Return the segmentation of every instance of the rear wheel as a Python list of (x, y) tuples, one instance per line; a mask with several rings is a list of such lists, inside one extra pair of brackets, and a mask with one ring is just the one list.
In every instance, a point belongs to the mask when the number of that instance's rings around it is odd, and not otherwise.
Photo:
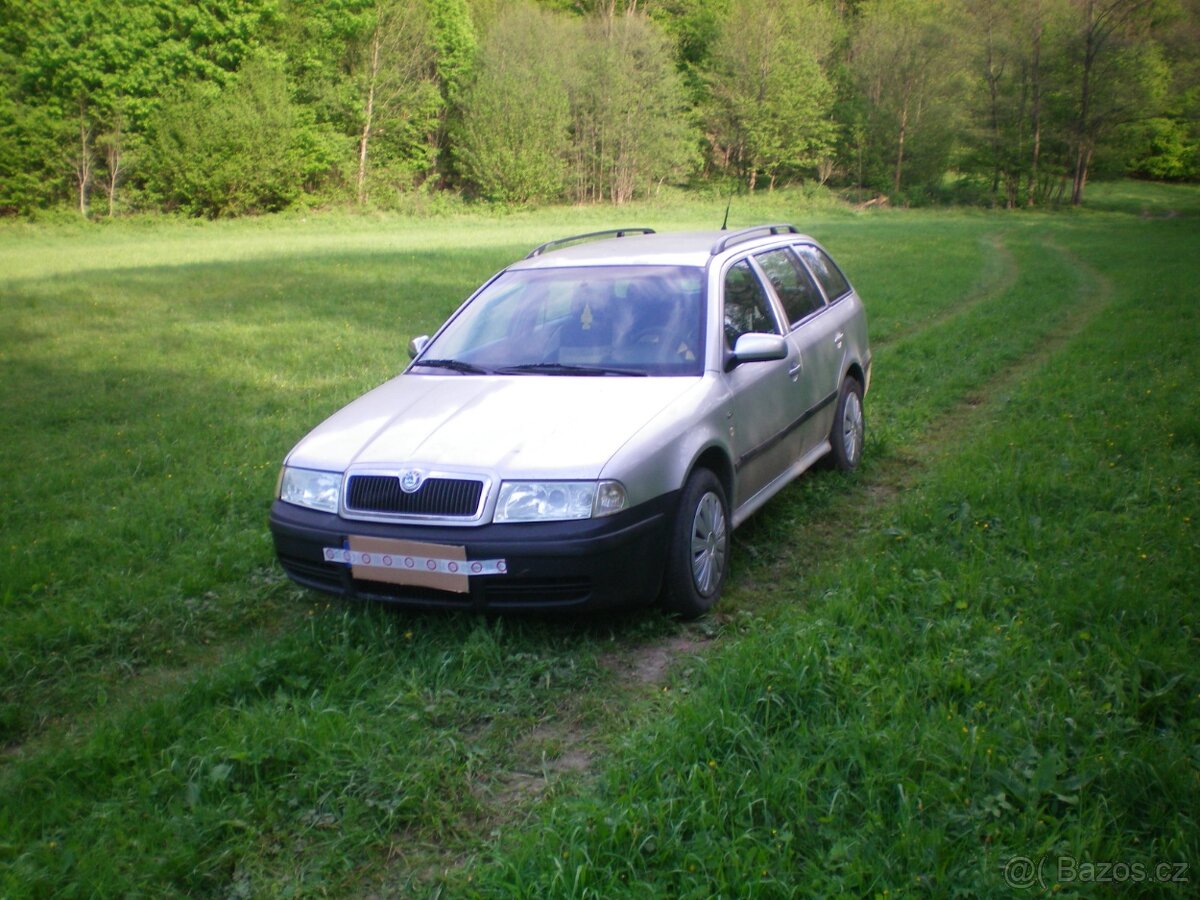
[(707, 612), (719, 597), (727, 572), (730, 542), (730, 529), (727, 500), (724, 488), (718, 478), (708, 469), (697, 469), (688, 479), (682, 492), (668, 550), (664, 603), (666, 610), (684, 618), (695, 618)]
[(830, 458), (836, 468), (843, 471), (856, 469), (861, 459), (865, 435), (865, 421), (862, 402), (863, 390), (857, 379), (848, 376), (844, 379), (839, 397), (834, 421), (830, 436), (831, 450)]

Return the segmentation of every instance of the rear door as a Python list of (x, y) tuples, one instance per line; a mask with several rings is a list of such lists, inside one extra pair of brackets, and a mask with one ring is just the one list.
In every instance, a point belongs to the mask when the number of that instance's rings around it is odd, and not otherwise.
[[(821, 288), (826, 300), (826, 308), (817, 318), (818, 329), (808, 339), (812, 344), (814, 365), (820, 367), (830, 391), (836, 392), (840, 387), (841, 379), (853, 359), (861, 360), (865, 358), (867, 347), (866, 321), (861, 302), (844, 276), (833, 261), (821, 248), (811, 244), (799, 244), (794, 248)], [(828, 423), (832, 424), (832, 409)]]
[(793, 371), (794, 384), (789, 413), (792, 427), (796, 430), (800, 455), (812, 449), (829, 435), (839, 375), (833, 355), (837, 347), (837, 324), (830, 318), (825, 296), (792, 247), (780, 247), (755, 254), (754, 260), (772, 289), (786, 317), (788, 342), (797, 362)]

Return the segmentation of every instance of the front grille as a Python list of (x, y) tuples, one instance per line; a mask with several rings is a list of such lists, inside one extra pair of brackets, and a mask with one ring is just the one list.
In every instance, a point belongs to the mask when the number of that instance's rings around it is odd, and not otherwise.
[(352, 511), (390, 514), (472, 518), (477, 515), (484, 482), (476, 480), (431, 477), (426, 479), (414, 493), (406, 493), (401, 489), (399, 477), (386, 475), (352, 475), (349, 479), (347, 509)]

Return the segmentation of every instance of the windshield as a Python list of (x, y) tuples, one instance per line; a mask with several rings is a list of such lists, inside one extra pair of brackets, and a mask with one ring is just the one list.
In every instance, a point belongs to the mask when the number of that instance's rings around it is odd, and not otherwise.
[(412, 369), (425, 373), (578, 375), (700, 375), (703, 364), (703, 338), (702, 269), (658, 266), (589, 267), (505, 271), (485, 287), (423, 351)]

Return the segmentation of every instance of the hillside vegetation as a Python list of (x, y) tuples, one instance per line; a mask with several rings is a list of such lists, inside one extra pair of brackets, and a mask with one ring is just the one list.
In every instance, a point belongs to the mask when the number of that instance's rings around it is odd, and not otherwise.
[(949, 201), (1016, 207), (1083, 202), (1089, 177), (1124, 175), (1193, 182), (1200, 173), (1200, 6), (1189, 0), (413, 0), (0, 0), (0, 216), (71, 208), (84, 218), (163, 210), (216, 218), (301, 207), (358, 206), (407, 211), (474, 200), (507, 206), (567, 201), (626, 203), (681, 184), (725, 194), (795, 185), (833, 188), (860, 200), (899, 206)]

